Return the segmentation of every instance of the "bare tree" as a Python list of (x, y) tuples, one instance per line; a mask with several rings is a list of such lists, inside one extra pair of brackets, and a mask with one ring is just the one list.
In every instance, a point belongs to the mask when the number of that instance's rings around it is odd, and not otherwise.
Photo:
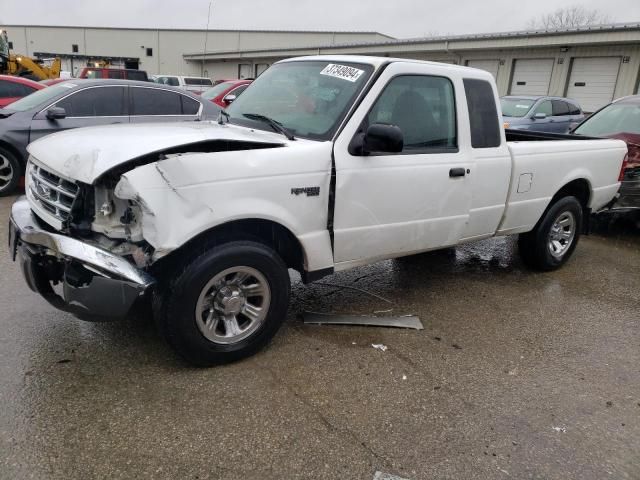
[(564, 8), (560, 8), (551, 13), (545, 14), (538, 17), (534, 18), (528, 22), (527, 27), (531, 29), (543, 29), (547, 30), (571, 28), (584, 26), (610, 23), (612, 20), (610, 16), (598, 10), (589, 10), (579, 5), (574, 5)]

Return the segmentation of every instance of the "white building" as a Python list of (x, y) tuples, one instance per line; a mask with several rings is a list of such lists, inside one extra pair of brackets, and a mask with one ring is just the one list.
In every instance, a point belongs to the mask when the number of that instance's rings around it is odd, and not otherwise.
[(11, 26), (1, 27), (7, 30), (15, 52), (44, 57), (62, 56), (65, 69), (73, 71), (93, 60), (110, 59), (113, 64), (141, 68), (149, 73), (204, 74), (215, 79), (255, 77), (275, 61), (292, 56), (316, 54), (364, 54), (433, 60), (472, 66), (490, 71), (496, 78), (500, 94), (556, 95), (572, 97), (579, 101), (585, 110), (592, 111), (618, 97), (637, 93), (640, 76), (640, 22), (552, 31), (526, 31), (431, 38), (397, 39), (375, 32), (247, 31), (89, 28), (79, 27)]

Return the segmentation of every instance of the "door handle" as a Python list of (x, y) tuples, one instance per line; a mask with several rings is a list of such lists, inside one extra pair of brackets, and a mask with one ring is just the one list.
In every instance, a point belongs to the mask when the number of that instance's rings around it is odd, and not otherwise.
[(451, 168), (449, 172), (449, 176), (453, 178), (454, 177), (464, 177), (466, 174), (465, 168)]

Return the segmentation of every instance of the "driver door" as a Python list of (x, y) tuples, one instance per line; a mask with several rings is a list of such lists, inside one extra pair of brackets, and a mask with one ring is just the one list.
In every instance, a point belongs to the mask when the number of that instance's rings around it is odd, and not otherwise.
[[(334, 257), (337, 270), (381, 259), (405, 255), (456, 244), (462, 237), (469, 218), (471, 202), (471, 187), (469, 174), (473, 169), (473, 161), (468, 148), (460, 148), (459, 139), (468, 136), (468, 129), (459, 128), (467, 120), (467, 114), (460, 106), (465, 104), (460, 78), (449, 77), (445, 67), (406, 63), (393, 63), (387, 67), (335, 142), (336, 186), (334, 224)], [(349, 145), (355, 135), (366, 131), (367, 127), (375, 122), (397, 125), (403, 131), (404, 147), (400, 153), (373, 152), (363, 156), (350, 154)]]

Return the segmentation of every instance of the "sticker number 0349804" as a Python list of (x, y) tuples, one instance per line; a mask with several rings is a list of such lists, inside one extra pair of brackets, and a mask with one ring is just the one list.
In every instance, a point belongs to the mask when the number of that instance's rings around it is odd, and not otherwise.
[(353, 67), (343, 65), (333, 64), (328, 64), (320, 73), (321, 75), (325, 75), (333, 77), (338, 78), (352, 82), (356, 82), (360, 76), (364, 73), (364, 71)]

